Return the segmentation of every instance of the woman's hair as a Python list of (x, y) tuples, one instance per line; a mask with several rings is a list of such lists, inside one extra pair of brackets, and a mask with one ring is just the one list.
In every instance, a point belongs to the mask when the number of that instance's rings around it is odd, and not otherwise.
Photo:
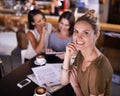
[(95, 10), (90, 10), (86, 12), (83, 16), (79, 17), (76, 21), (76, 23), (82, 21), (84, 21), (90, 24), (92, 28), (95, 32), (95, 34), (99, 31), (98, 20), (96, 13), (95, 15)]
[(66, 12), (62, 13), (58, 21), (59, 22), (64, 18), (68, 20), (69, 22), (70, 27), (69, 30), (69, 35), (71, 36), (73, 33), (75, 21), (75, 18), (73, 13), (69, 11), (64, 11)]
[(34, 22), (34, 16), (38, 14), (39, 14), (43, 16), (44, 19), (45, 17), (45, 16), (40, 10), (36, 9), (29, 11), (28, 16), (28, 28), (30, 29), (34, 29), (35, 26), (31, 23)]

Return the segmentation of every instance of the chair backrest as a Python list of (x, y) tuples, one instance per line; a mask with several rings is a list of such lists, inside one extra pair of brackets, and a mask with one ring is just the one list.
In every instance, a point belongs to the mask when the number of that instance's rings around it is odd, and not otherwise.
[(12, 51), (16, 48), (18, 44), (16, 34), (15, 32), (0, 32), (0, 54), (3, 55), (11, 55)]
[(24, 50), (21, 50), (21, 59), (23, 65), (25, 61), (25, 54), (27, 50), (26, 49), (22, 49)]
[(2, 14), (0, 14), (0, 26), (5, 26), (5, 22), (6, 16)]

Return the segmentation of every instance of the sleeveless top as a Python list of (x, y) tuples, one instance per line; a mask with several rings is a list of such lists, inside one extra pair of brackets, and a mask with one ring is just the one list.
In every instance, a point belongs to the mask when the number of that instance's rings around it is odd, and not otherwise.
[(57, 52), (65, 52), (66, 46), (68, 43), (72, 41), (72, 36), (68, 37), (70, 38), (64, 39), (59, 38), (57, 34), (55, 33), (57, 32), (52, 32), (50, 35), (48, 46), (48, 48), (50, 48)]
[[(25, 58), (28, 59), (30, 59), (37, 55), (37, 54), (32, 46), (31, 42), (28, 40), (28, 44), (27, 49), (25, 54)], [(45, 23), (47, 24), (47, 28), (48, 30), (46, 32), (44, 40), (44, 45), (42, 51), (43, 52), (45, 52), (46, 47), (47, 49), (49, 36), (52, 30), (52, 25), (49, 23)], [(32, 30), (29, 30), (34, 36), (37, 41), (37, 43), (40, 39), (40, 36), (36, 29)]]

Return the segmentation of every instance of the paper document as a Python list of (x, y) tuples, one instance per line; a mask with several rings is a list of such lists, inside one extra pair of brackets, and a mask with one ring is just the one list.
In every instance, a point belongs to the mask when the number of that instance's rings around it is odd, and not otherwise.
[(47, 52), (44, 54), (51, 55), (56, 55), (66, 53), (64, 52)]
[(60, 79), (61, 69), (61, 65), (63, 64), (59, 63), (53, 64), (48, 64), (48, 63), (44, 66), (43, 66), (32, 68), (33, 74), (28, 75), (29, 80), (30, 79), (37, 84), (37, 85), (46, 87), (49, 92), (53, 92), (62, 87), (62, 85), (60, 83)]
[(43, 67), (39, 66), (41, 67), (32, 68), (32, 70), (40, 86), (41, 85), (45, 83), (49, 86), (56, 85), (56, 84), (60, 84), (60, 73), (57, 69), (52, 66), (41, 66)]

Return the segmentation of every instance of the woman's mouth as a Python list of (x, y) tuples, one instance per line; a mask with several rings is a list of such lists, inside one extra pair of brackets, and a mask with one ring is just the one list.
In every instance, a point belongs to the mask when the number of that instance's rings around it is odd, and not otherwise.
[(86, 43), (81, 41), (76, 41), (76, 44), (79, 45), (84, 45)]

